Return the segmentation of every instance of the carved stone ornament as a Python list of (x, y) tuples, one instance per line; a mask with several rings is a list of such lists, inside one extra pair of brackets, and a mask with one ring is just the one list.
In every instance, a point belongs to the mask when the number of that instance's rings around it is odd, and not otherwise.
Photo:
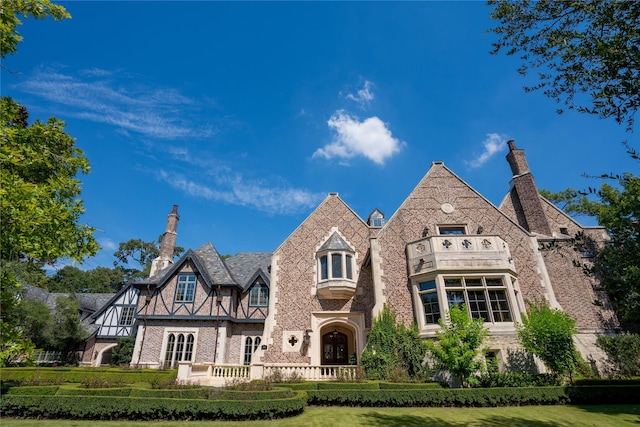
[(445, 203), (441, 205), (441, 209), (444, 213), (449, 214), (453, 212), (455, 210), (453, 206), (449, 203)]
[(449, 249), (453, 244), (450, 240), (446, 239), (442, 242), (442, 245), (447, 249)]

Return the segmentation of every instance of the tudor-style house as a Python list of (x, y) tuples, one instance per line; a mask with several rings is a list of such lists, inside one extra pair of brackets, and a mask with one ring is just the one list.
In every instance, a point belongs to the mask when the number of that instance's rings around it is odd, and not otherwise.
[(515, 326), (526, 312), (526, 302), (538, 300), (565, 311), (578, 321), (577, 347), (586, 359), (599, 360), (602, 356), (594, 341), (599, 334), (612, 333), (617, 318), (593, 281), (574, 265), (574, 261), (586, 262), (594, 254), (576, 253), (568, 242), (579, 231), (602, 243), (609, 239), (603, 227), (583, 227), (540, 195), (523, 152), (510, 140), (507, 158), (513, 174), (508, 192), (499, 207), (492, 204), (441, 162), (435, 162), (393, 215), (387, 218), (376, 208), (365, 222), (336, 193), (332, 193), (271, 253), (241, 253), (224, 260), (210, 242), (187, 252), (177, 261), (171, 262), (178, 218), (176, 206), (170, 214), (160, 254), (148, 279), (135, 283), (129, 292), (140, 292), (134, 316), (137, 327), (133, 365), (153, 367), (179, 367), (179, 378), (215, 385), (229, 377), (257, 378), (275, 367), (312, 379), (332, 378), (334, 367), (358, 363), (373, 319), (387, 304), (408, 327), (415, 320), (424, 339), (433, 338), (450, 304), (464, 304), (473, 318), (482, 318), (490, 332), (486, 351), (504, 367), (513, 352), (519, 349)]

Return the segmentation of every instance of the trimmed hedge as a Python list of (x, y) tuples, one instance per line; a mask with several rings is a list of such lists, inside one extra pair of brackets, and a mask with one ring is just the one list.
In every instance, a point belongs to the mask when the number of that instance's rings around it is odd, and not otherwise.
[(574, 381), (575, 385), (581, 386), (600, 385), (640, 385), (640, 380), (639, 376), (634, 378), (616, 379), (599, 378), (591, 379), (580, 379)]
[(279, 418), (293, 416), (301, 413), (306, 403), (306, 395), (304, 391), (298, 391), (290, 398), (269, 400), (235, 401), (218, 401), (195, 399), (104, 397), (91, 396), (80, 398), (76, 396), (36, 396), (18, 395), (2, 396), (0, 409), (4, 417), (106, 420), (246, 420)]
[(3, 391), (3, 395), (19, 395), (42, 396), (49, 396), (56, 395), (60, 387), (58, 386), (30, 386), (26, 387), (13, 387), (9, 388), (5, 391)]
[(419, 383), (401, 383), (379, 382), (379, 389), (393, 390), (414, 389), (443, 389), (443, 385), (437, 382)]
[(505, 388), (485, 389), (428, 389), (384, 390), (374, 391), (364, 390), (351, 392), (347, 391), (328, 390), (308, 391), (308, 404), (313, 405), (336, 406), (352, 406), (375, 407), (379, 406), (392, 407), (416, 407), (421, 406), (436, 407), (471, 406), (475, 407), (498, 406), (540, 405), (564, 404), (570, 400), (564, 389), (560, 387), (540, 387), (538, 388), (514, 389)]
[(64, 383), (79, 383), (90, 378), (107, 379), (113, 381), (119, 381), (127, 384), (144, 382), (149, 383), (157, 379), (168, 380), (175, 380), (177, 374), (177, 370), (168, 370), (146, 369), (142, 370), (134, 369), (129, 370), (117, 369), (85, 368), (3, 368), (0, 372), (0, 381), (5, 382), (14, 382), (20, 384), (28, 382), (37, 382), (39, 381), (59, 384)]
[(538, 387), (516, 388), (464, 389), (383, 390), (361, 390), (357, 391), (341, 390), (308, 390), (308, 404), (312, 405), (333, 406), (353, 406), (374, 407), (378, 406), (401, 407), (421, 406), (438, 407), (456, 406), (463, 407), (469, 406), (476, 407), (537, 405), (577, 404), (640, 403), (640, 386), (576, 386), (572, 387)]

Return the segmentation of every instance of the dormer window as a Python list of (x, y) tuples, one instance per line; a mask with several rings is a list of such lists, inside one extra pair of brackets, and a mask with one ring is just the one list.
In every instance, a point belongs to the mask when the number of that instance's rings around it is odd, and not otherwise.
[(373, 209), (375, 210), (370, 214), (367, 222), (370, 227), (378, 228), (382, 227), (385, 223), (386, 222), (383, 213), (377, 209)]
[(266, 285), (256, 283), (251, 289), (249, 295), (249, 305), (254, 306), (261, 307), (268, 306), (268, 293), (269, 291)]
[(354, 260), (355, 252), (336, 231), (335, 231), (323, 245), (318, 250), (316, 254), (317, 260), (318, 284), (318, 294), (324, 298), (335, 299), (340, 299), (349, 298), (355, 291), (355, 281)]

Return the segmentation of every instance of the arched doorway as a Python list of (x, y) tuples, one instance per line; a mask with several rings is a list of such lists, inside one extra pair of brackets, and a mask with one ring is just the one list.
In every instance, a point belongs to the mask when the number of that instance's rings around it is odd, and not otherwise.
[(347, 335), (335, 329), (322, 335), (322, 356), (321, 361), (322, 365), (347, 365), (349, 362), (349, 348)]

